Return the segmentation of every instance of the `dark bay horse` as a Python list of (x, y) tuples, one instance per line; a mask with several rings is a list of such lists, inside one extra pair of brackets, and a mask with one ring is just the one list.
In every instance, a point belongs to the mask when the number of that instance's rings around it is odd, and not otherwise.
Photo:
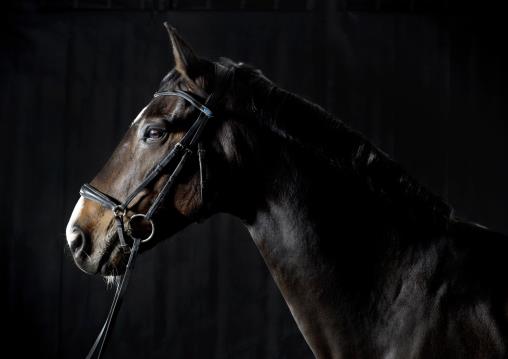
[[(199, 58), (174, 30), (169, 28), (176, 66), (162, 80), (159, 91), (183, 91), (201, 102), (208, 97), (219, 79), (215, 68), (229, 69), (233, 74), (232, 82), (214, 107), (216, 115), (205, 128), (201, 142), (205, 156), (202, 162), (194, 155), (181, 173), (173, 190), (166, 198), (153, 217), (157, 228), (154, 239), (140, 247), (142, 252), (190, 224), (219, 212), (229, 213), (241, 219), (250, 232), (310, 348), (317, 358), (507, 358), (507, 307), (508, 238), (455, 217), (446, 203), (426, 190), (370, 142), (318, 106), (275, 85), (258, 70), (226, 59), (214, 62)], [(198, 111), (181, 97), (161, 96), (153, 99), (134, 120), (108, 162), (90, 184), (121, 201), (143, 180), (152, 166), (171, 150), (189, 128)], [(125, 270), (126, 253), (120, 250), (113, 214), (93, 201), (80, 198), (67, 226), (67, 239), (77, 266), (88, 273), (115, 277)], [(127, 208), (127, 213), (145, 213), (160, 191), (168, 173), (164, 172), (138, 194)]]

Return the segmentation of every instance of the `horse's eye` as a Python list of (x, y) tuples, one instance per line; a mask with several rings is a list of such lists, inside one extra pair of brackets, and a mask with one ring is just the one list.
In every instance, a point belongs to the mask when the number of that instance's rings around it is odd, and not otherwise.
[(163, 138), (165, 134), (165, 130), (160, 128), (148, 128), (145, 134), (145, 138), (150, 141), (155, 141), (159, 140)]

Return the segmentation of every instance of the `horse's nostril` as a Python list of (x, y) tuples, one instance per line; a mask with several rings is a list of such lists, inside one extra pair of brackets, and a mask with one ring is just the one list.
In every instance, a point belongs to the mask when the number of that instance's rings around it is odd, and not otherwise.
[(67, 235), (68, 245), (72, 254), (74, 260), (77, 266), (86, 273), (91, 274), (97, 273), (99, 261), (91, 258), (90, 249), (90, 237), (88, 237), (83, 229), (77, 225), (72, 226), (68, 227)]
[(72, 238), (69, 242), (69, 246), (73, 254), (83, 249), (85, 244), (85, 235), (81, 228), (76, 225), (72, 227)]

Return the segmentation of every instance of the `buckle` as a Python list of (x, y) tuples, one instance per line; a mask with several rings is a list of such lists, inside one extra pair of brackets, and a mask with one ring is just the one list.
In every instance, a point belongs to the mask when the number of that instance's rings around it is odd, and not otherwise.
[(117, 217), (124, 217), (126, 213), (126, 209), (122, 206), (120, 205), (116, 205), (112, 210), (116, 218)]

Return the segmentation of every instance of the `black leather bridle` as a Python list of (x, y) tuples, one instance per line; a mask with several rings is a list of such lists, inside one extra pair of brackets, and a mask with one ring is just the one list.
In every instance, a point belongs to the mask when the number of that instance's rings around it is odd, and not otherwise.
[[(203, 191), (203, 177), (202, 150), (199, 142), (206, 124), (214, 116), (212, 110), (229, 87), (234, 68), (226, 68), (220, 65), (215, 65), (216, 82), (215, 89), (203, 104), (186, 92), (178, 90), (174, 91), (162, 91), (154, 93), (154, 98), (165, 96), (176, 96), (183, 99), (199, 111), (199, 115), (183, 137), (152, 169), (145, 178), (127, 197), (125, 201), (121, 202), (103, 192), (89, 184), (84, 184), (80, 190), (80, 194), (83, 198), (94, 201), (113, 212), (116, 224), (116, 229), (121, 248), (130, 252), (125, 271), (116, 290), (108, 315), (104, 324), (86, 358), (91, 359), (96, 352), (100, 359), (112, 323), (120, 306), (129, 280), (132, 273), (140, 245), (150, 240), (155, 232), (155, 226), (152, 218), (175, 183), (185, 164), (192, 154), (198, 152), (201, 183), (201, 191)], [(127, 225), (125, 229), (124, 223), (129, 205), (137, 195), (151, 184), (170, 164), (176, 162), (172, 172), (153, 201), (146, 213), (138, 213), (131, 216), (127, 220)], [(134, 235), (136, 223), (150, 226), (150, 232), (145, 238)], [(125, 239), (126, 234), (133, 240), (130, 248)]]

